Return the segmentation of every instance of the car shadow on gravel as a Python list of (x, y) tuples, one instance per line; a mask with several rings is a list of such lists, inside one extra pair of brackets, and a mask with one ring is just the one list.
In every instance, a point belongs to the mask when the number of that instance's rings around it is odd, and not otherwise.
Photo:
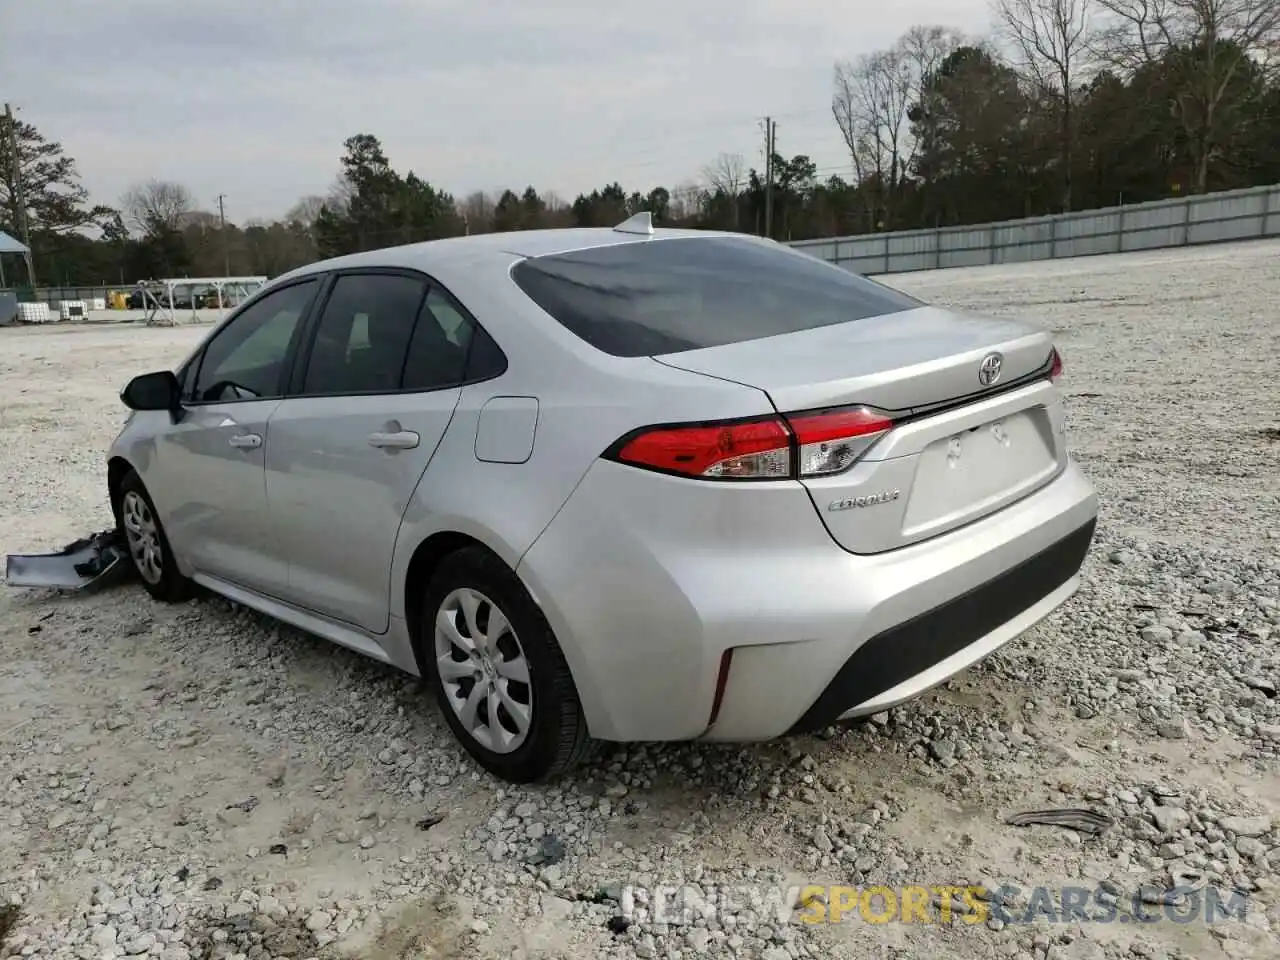
[[(58, 687), (47, 694), (85, 739), (67, 746), (98, 754), (97, 768), (125, 786), (134, 779), (160, 794), (159, 803), (186, 805), (206, 833), (225, 832), (227, 852), (239, 848), (228, 885), (252, 872), (241, 851), (287, 843), (291, 855), (272, 869), (311, 884), (298, 870), (333, 869), (368, 839), (371, 858), (400, 844), (428, 844), (481, 856), (512, 828), (492, 826), (496, 818), (531, 817), (556, 833), (556, 810), (583, 811), (591, 825), (589, 834), (561, 835), (569, 857), (613, 858), (616, 845), (639, 857), (659, 855), (669, 836), (698, 839), (713, 833), (742, 858), (750, 848), (775, 864), (795, 865), (806, 842), (776, 827), (823, 809), (856, 815), (899, 789), (906, 762), (927, 762), (921, 743), (937, 710), (978, 713), (981, 707), (944, 703), (937, 693), (883, 716), (807, 736), (756, 744), (628, 744), (607, 746), (598, 758), (549, 785), (517, 787), (485, 774), (455, 741), (422, 681), (220, 598), (201, 598), (177, 607), (155, 604), (134, 584), (94, 596), (23, 596), (12, 599), (5, 645)], [(530, 864), (534, 845), (518, 839), (502, 855)], [(294, 870), (292, 852), (305, 841), (316, 844), (300, 864)], [(242, 817), (233, 809), (253, 801), (255, 808)], [(538, 813), (515, 814), (526, 803)]]
[[(12, 615), (27, 622), (28, 636), (39, 642), (70, 632), (89, 644), (96, 660), (113, 651), (136, 662), (189, 668), (180, 685), (172, 668), (142, 684), (139, 699), (198, 702), (207, 714), (220, 705), (237, 726), (259, 713), (269, 717), (273, 734), (301, 748), (324, 753), (324, 740), (340, 732), (349, 756), (336, 766), (349, 765), (352, 758), (376, 758), (375, 772), (401, 789), (417, 778), (424, 781), (423, 796), (432, 777), (469, 781), (477, 792), (512, 791), (511, 786), (489, 776), (470, 760), (444, 723), (434, 699), (422, 680), (207, 592), (182, 606), (154, 604), (135, 583), (98, 595), (33, 591), (11, 599)], [(604, 744), (596, 757), (554, 784), (556, 789), (576, 788), (591, 795), (621, 783), (632, 797), (642, 795), (672, 809), (705, 810), (799, 795), (820, 778), (811, 754), (872, 761), (894, 731), (883, 722), (859, 721), (811, 735), (755, 744), (656, 743)], [(429, 774), (401, 758), (425, 752), (431, 757)]]
[(19, 907), (13, 905), (0, 905), (0, 951), (3, 951), (10, 934), (17, 927), (20, 917)]

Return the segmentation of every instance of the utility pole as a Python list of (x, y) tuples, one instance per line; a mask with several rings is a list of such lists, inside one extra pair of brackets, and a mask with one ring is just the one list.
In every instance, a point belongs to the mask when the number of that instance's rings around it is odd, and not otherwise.
[(224, 277), (230, 276), (229, 263), (229, 251), (225, 217), (224, 204), (225, 194), (218, 194), (218, 199), (220, 223), (220, 234), (224, 258)]
[(765, 196), (765, 237), (772, 239), (772, 218), (774, 169), (773, 164), (776, 142), (776, 123), (769, 117), (765, 117), (766, 145), (766, 173)]
[(17, 224), (23, 243), (27, 249), (24, 258), (30, 286), (34, 288), (36, 284), (32, 255), (21, 165), (18, 153), (18, 142), (16, 134), (16, 123), (10, 103), (5, 103), (5, 113), (13, 189)]

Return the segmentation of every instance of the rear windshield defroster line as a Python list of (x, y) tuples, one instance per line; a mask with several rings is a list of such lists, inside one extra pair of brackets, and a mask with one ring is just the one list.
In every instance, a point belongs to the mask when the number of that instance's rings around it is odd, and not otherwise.
[(709, 237), (648, 240), (610, 245), (523, 260), (512, 269), (512, 278), (524, 293), (564, 327), (600, 351), (619, 357), (638, 357), (676, 353), (791, 333), (919, 308), (922, 302), (878, 283), (788, 248), (745, 238)]

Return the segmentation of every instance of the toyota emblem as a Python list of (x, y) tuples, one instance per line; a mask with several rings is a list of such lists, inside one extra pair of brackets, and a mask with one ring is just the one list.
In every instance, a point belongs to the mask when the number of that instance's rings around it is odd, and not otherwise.
[(984, 386), (991, 386), (997, 382), (1001, 374), (1003, 357), (998, 353), (991, 353), (984, 358), (979, 368), (978, 377), (980, 384)]

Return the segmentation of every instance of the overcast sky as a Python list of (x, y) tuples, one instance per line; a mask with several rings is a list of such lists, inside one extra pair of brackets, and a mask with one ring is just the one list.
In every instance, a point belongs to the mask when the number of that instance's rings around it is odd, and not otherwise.
[(208, 210), (223, 192), (231, 220), (280, 216), (302, 195), (325, 192), (335, 177), (343, 139), (360, 131), (379, 136), (394, 166), (461, 196), (473, 190), (533, 185), (566, 198), (616, 179), (629, 191), (701, 179), (700, 170), (721, 151), (742, 153), (749, 164), (760, 165), (763, 137), (759, 116), (776, 117), (780, 153), (809, 153), (823, 175), (845, 171), (847, 161), (829, 110), (833, 61), (884, 47), (914, 23), (941, 23), (979, 34), (991, 24), (986, 0), (399, 0), (0, 0), (0, 95), (72, 155), (95, 201), (114, 204), (132, 182), (150, 177), (182, 182)]

